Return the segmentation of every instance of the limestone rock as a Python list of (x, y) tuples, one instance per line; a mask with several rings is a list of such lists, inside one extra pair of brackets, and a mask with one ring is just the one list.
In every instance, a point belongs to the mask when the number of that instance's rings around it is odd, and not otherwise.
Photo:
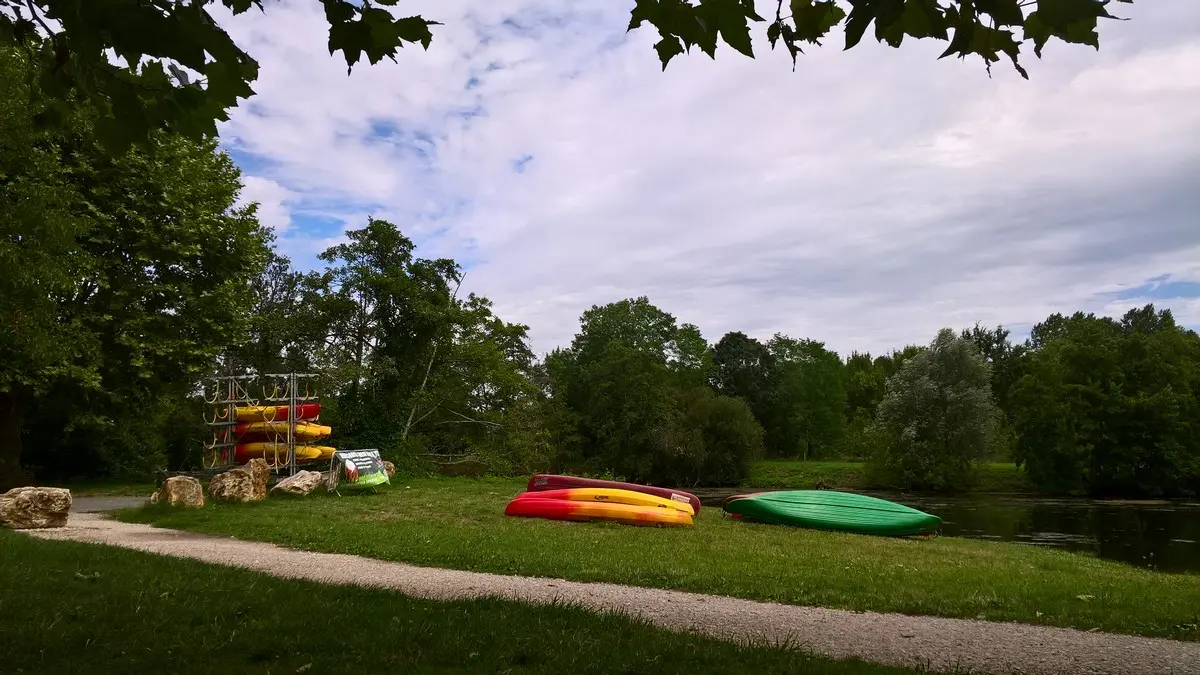
[(150, 504), (158, 504), (160, 501), (160, 491), (156, 490), (150, 496), (148, 500)]
[(256, 458), (247, 463), (215, 476), (210, 480), (209, 493), (214, 499), (221, 501), (234, 501), (243, 502), (260, 501), (266, 498), (266, 485), (268, 469), (264, 459)]
[(384, 460), (383, 463), (386, 473), (389, 479), (393, 478), (395, 474), (395, 467), (394, 463), (390, 461)]
[(165, 503), (171, 506), (181, 506), (187, 508), (200, 508), (204, 506), (204, 498), (203, 489), (200, 483), (196, 478), (188, 476), (173, 476), (165, 480), (159, 489), (151, 499), (152, 503)]
[(252, 471), (253, 489), (253, 501), (259, 501), (265, 499), (268, 493), (267, 487), (270, 471), (270, 469), (265, 459), (261, 458), (254, 458), (249, 461), (248, 465)]
[(302, 470), (291, 476), (283, 479), (271, 488), (271, 492), (276, 492), (304, 496), (309, 494), (321, 484), (323, 480), (322, 472)]
[(60, 488), (26, 486), (12, 489), (0, 496), (0, 525), (15, 529), (37, 529), (62, 527), (66, 525), (72, 498), (69, 490)]

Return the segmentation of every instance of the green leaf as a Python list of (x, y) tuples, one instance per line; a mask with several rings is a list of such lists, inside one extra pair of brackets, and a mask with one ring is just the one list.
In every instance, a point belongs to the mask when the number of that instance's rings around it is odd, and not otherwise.
[(961, 57), (965, 57), (972, 42), (975, 29), (982, 26), (977, 21), (968, 4), (964, 11), (952, 6), (946, 10), (946, 17), (954, 29), (954, 33), (945, 51), (940, 55), (939, 59), (956, 53)]
[(866, 30), (875, 17), (874, 0), (849, 0), (852, 8), (846, 20), (846, 40), (844, 50), (849, 50), (858, 44)]
[(1039, 0), (1037, 9), (1025, 19), (1025, 37), (1034, 39), (1035, 45), (1035, 53), (1040, 57), (1042, 48), (1051, 36), (1056, 37), (1068, 43), (1085, 44), (1098, 49), (1099, 43), (1097, 24), (1099, 18), (1116, 18), (1108, 12), (1105, 6), (1106, 2), (1101, 0)]
[(846, 17), (846, 12), (832, 0), (817, 2), (810, 0), (791, 0), (790, 7), (795, 28), (794, 35), (799, 39), (818, 45), (831, 29)]
[(975, 0), (975, 5), (979, 14), (985, 14), (992, 17), (995, 21), (996, 26), (1020, 26), (1025, 22), (1020, 0)]
[(396, 20), (395, 24), (398, 37), (402, 40), (413, 42), (419, 42), (426, 50), (431, 43), (433, 35), (429, 28), (430, 25), (442, 25), (438, 22), (427, 20), (419, 16), (411, 16)]
[(258, 6), (262, 10), (263, 8), (260, 0), (222, 0), (223, 5), (232, 10), (233, 14), (237, 15), (249, 10), (252, 6)]
[(751, 7), (747, 13), (747, 8), (741, 0), (701, 0), (714, 8), (715, 12), (716, 26), (720, 35), (728, 45), (743, 54), (753, 58), (752, 44), (749, 31), (748, 18), (755, 16)]
[(345, 23), (353, 19), (356, 13), (356, 9), (354, 5), (344, 0), (321, 0), (324, 7), (327, 22), (331, 24)]
[(774, 22), (768, 27), (767, 34), (768, 41), (773, 49), (781, 33), (781, 22), (779, 21)]
[(787, 24), (783, 24), (781, 30), (781, 34), (785, 44), (787, 47), (792, 58), (794, 72), (796, 65), (797, 55), (803, 52), (796, 43), (795, 35), (791, 26)]
[(1034, 43), (1034, 49), (1035, 55), (1040, 59), (1042, 55), (1042, 49), (1051, 36), (1051, 32), (1048, 26), (1044, 24), (1041, 18), (1035, 10), (1025, 19), (1023, 30), (1025, 39), (1032, 39)]
[(366, 46), (370, 43), (371, 35), (371, 28), (363, 22), (353, 22), (348, 21), (330, 24), (328, 47), (330, 55), (341, 49), (347, 64), (347, 74), (349, 75), (354, 64), (357, 63)]
[(640, 27), (644, 22), (648, 22), (652, 25), (657, 26), (660, 20), (661, 14), (661, 8), (659, 0), (636, 0), (635, 5), (631, 11), (630, 21), (627, 27), (627, 32)]
[(684, 49), (679, 39), (671, 36), (665, 36), (653, 46), (658, 54), (664, 71), (669, 61), (675, 56), (684, 53)]
[(918, 39), (927, 38), (948, 39), (948, 30), (949, 23), (945, 14), (937, 0), (907, 0), (900, 24), (907, 35)]

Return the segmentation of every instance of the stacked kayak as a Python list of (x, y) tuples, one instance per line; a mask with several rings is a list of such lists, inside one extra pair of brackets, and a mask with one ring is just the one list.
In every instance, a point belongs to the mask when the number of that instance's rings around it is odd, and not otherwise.
[(698, 514), (701, 508), (700, 500), (695, 495), (685, 491), (646, 485), (562, 475), (546, 474), (534, 474), (528, 482), (527, 491), (534, 492), (579, 488), (603, 488), (630, 491), (654, 496), (673, 501), (690, 504), (693, 515)]
[[(235, 448), (235, 458), (238, 463), (245, 463), (254, 458), (262, 458), (267, 459), (269, 464), (287, 463), (288, 447), (287, 442), (251, 442), (249, 443), (239, 443)], [(328, 460), (332, 458), (336, 448), (328, 446), (297, 444), (295, 450), (297, 462)]]
[(726, 513), (746, 521), (790, 525), (815, 529), (889, 536), (906, 536), (934, 532), (941, 524), (941, 518), (919, 510), (880, 498), (844, 492), (823, 490), (791, 490), (764, 492), (732, 496), (725, 501), (723, 508)]
[[(277, 421), (288, 421), (292, 410), (290, 406), (267, 406), (251, 405), (249, 406), (241, 406), (236, 409), (236, 418), (238, 422)], [(321, 409), (320, 404), (314, 403), (295, 405), (297, 413), (295, 417), (299, 420), (313, 420), (319, 416)]]
[[(272, 440), (281, 437), (286, 438), (289, 431), (289, 421), (261, 421), (236, 424), (233, 431), (241, 440)], [(307, 421), (295, 421), (295, 440), (309, 441), (322, 439), (330, 435), (332, 431), (331, 427)]]
[(313, 443), (331, 435), (332, 427), (316, 423), (322, 409), (319, 403), (307, 403), (294, 406), (241, 406), (236, 409), (237, 424), (232, 428), (237, 444), (234, 449), (235, 462), (244, 463), (255, 458), (264, 458), (272, 467), (286, 464), (288, 460), (288, 437), (291, 418), (295, 416), (295, 458), (298, 463), (325, 461), (331, 459), (335, 451), (334, 447)]
[(571, 521), (607, 521), (633, 525), (692, 526), (695, 512), (690, 504), (636, 491), (610, 488), (564, 488), (520, 493), (509, 502), (505, 509), (505, 516), (540, 518)]

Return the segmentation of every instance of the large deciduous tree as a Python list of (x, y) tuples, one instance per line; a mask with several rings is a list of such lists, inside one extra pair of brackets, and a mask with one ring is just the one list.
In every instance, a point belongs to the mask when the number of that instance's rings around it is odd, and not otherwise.
[[(38, 118), (52, 124), (66, 117), (65, 102), (71, 96), (86, 97), (101, 114), (97, 122), (104, 139), (114, 151), (146, 139), (153, 129), (172, 129), (194, 139), (215, 132), (215, 126), (240, 99), (252, 96), (259, 65), (211, 16), (208, 8), (217, 4), (236, 15), (255, 9), (268, 13), (276, 9), (259, 0), (0, 0), (0, 42), (24, 47), (38, 56), (40, 92), (52, 104)], [(778, 1), (770, 15), (760, 16), (754, 0), (633, 0), (627, 32), (647, 24), (660, 35), (654, 48), (664, 69), (672, 58), (696, 48), (714, 59), (719, 41), (753, 59), (751, 25), (761, 23), (772, 49), (781, 43), (794, 64), (805, 45), (820, 45), (838, 25), (844, 25), (844, 49), (856, 47), (872, 26), (875, 40), (898, 48), (906, 38), (945, 41), (943, 56), (980, 57), (987, 68), (1006, 56), (1022, 77), (1028, 75), (1019, 61), (1021, 45), (1031, 42), (1037, 57), (1050, 38), (1099, 48), (1098, 19), (1115, 18), (1108, 10), (1108, 0), (987, 0), (800, 0)], [(407, 45), (430, 46), (438, 22), (418, 15), (398, 16), (389, 10), (398, 0), (321, 0), (329, 28), (326, 45), (331, 55), (340, 50), (349, 70), (364, 57), (373, 65)], [(109, 51), (124, 59), (124, 65), (112, 62)]]
[(770, 384), (772, 364), (770, 352), (764, 344), (740, 331), (726, 333), (712, 348), (712, 359), (714, 366), (711, 382), (716, 391), (726, 396), (743, 399), (758, 416), (761, 412)]
[(94, 141), (95, 112), (83, 101), (70, 111), (72, 127), (44, 133), (30, 128), (27, 121), (39, 113), (24, 94), (26, 61), (9, 47), (2, 52), (1, 106), (16, 132), (0, 141), (5, 160), (0, 200), (4, 233), (0, 254), (11, 262), (0, 286), (0, 306), (7, 310), (0, 383), (0, 483), (10, 485), (22, 479), (21, 460), (44, 473), (66, 474), (140, 465), (162, 455), (162, 426), (169, 424), (162, 398), (182, 398), (220, 352), (245, 337), (250, 299), (249, 282), (266, 261), (268, 234), (255, 219), (253, 207), (235, 207), (241, 187), (239, 171), (212, 139), (196, 142), (177, 135), (156, 133), (148, 145), (114, 157)]
[(692, 324), (677, 325), (674, 317), (651, 304), (645, 296), (590, 308), (582, 314), (580, 330), (568, 349), (555, 350), (547, 359), (559, 428), (554, 434), (563, 441), (564, 453), (560, 461), (637, 480), (690, 484), (709, 482), (735, 484), (747, 474), (749, 459), (761, 453), (761, 428), (745, 404), (711, 392), (706, 384), (711, 370), (706, 343)]
[(882, 436), (882, 444), (871, 460), (873, 470), (887, 481), (904, 488), (944, 490), (966, 488), (970, 483), (973, 462), (986, 455), (997, 418), (997, 410), (992, 400), (989, 365), (971, 340), (958, 336), (949, 328), (940, 331), (929, 347), (905, 362), (887, 382), (886, 393), (878, 407), (875, 430)]
[(822, 343), (809, 339), (797, 340), (777, 333), (767, 344), (771, 359), (770, 385), (761, 420), (764, 428), (767, 452), (775, 456), (808, 459), (832, 450), (844, 435), (846, 399), (843, 365), (838, 355), (826, 349)]
[(331, 419), (337, 426), (338, 441), (344, 445), (379, 448), (396, 460), (411, 460), (420, 451), (451, 453), (487, 447), (499, 466), (513, 444), (503, 419), (508, 412), (525, 414), (524, 434), (537, 389), (530, 378), (533, 357), (526, 343), (527, 326), (506, 323), (493, 316), (491, 301), (473, 294), (458, 297), (463, 271), (453, 260), (417, 258), (414, 243), (390, 222), (371, 218), (363, 228), (347, 232), (348, 242), (330, 248), (319, 256), (329, 266), (305, 280), (305, 302), (318, 324), (315, 363), (327, 372), (326, 384), (333, 403)]

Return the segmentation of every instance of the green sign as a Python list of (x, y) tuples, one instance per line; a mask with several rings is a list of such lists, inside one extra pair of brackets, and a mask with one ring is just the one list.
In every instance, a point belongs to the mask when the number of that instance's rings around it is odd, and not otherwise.
[(340, 487), (353, 488), (367, 488), (390, 483), (384, 464), (377, 449), (364, 449), (360, 450), (335, 451), (332, 460), (332, 468), (329, 479), (329, 491), (335, 490)]

